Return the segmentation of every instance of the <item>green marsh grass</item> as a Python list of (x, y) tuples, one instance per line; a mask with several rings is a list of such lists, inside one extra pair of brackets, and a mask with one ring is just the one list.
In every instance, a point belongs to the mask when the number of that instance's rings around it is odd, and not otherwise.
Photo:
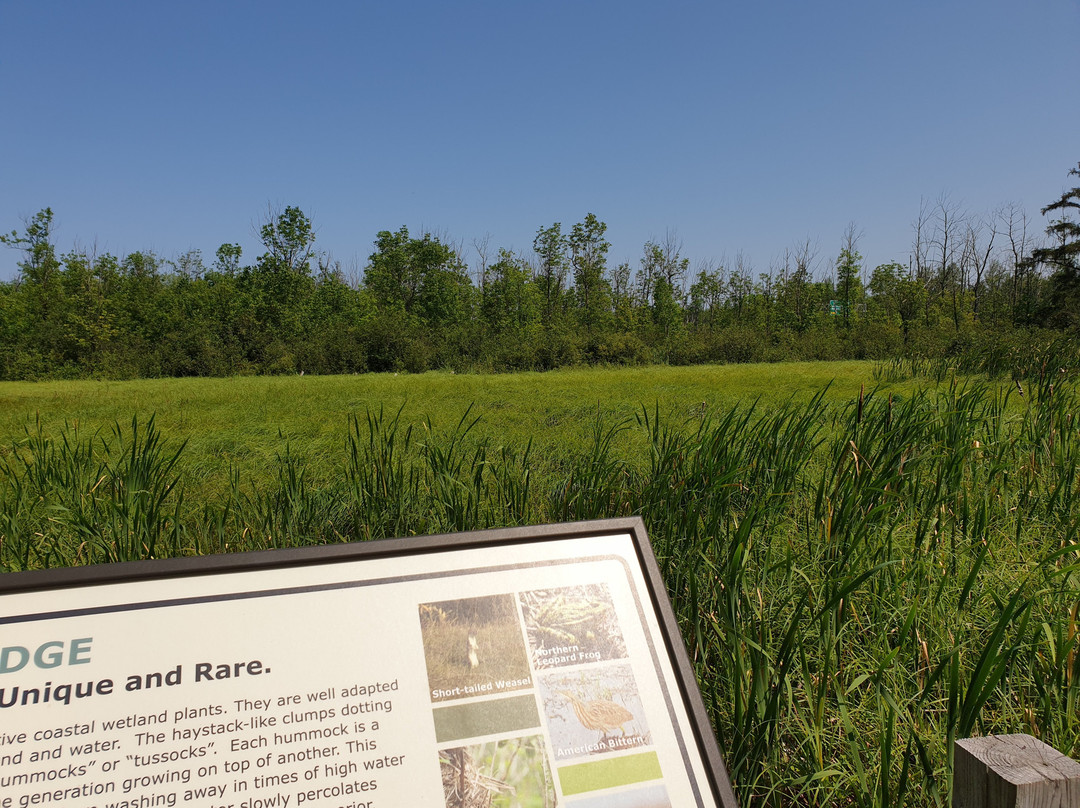
[(389, 414), (402, 410), (402, 423), (418, 426), (427, 417), (439, 428), (451, 428), (469, 406), (481, 419), (472, 434), (490, 437), (497, 443), (523, 446), (532, 438), (535, 462), (540, 465), (586, 443), (598, 408), (607, 416), (632, 418), (641, 403), (658, 403), (663, 411), (711, 406), (759, 397), (777, 401), (831, 384), (835, 397), (849, 396), (870, 379), (872, 365), (866, 361), (727, 366), (619, 368), (496, 375), (459, 375), (444, 373), (331, 376), (238, 377), (222, 379), (173, 379), (128, 381), (0, 382), (0, 457), (39, 418), (52, 434), (65, 424), (78, 425), (84, 435), (136, 417), (143, 423), (152, 415), (165, 435), (186, 437), (184, 473), (188, 495), (199, 500), (203, 491), (216, 492), (225, 484), (232, 469), (239, 469), (244, 480), (274, 477), (278, 457), (287, 442), (306, 457), (314, 473), (338, 468), (344, 449), (341, 436), (351, 417), (382, 409)]
[[(171, 555), (233, 551), (640, 513), (647, 526), (742, 805), (944, 805), (950, 800), (952, 740), (987, 732), (1028, 732), (1080, 758), (1080, 554), (1078, 398), (1073, 369), (1047, 361), (1010, 380), (958, 379), (953, 369), (894, 369), (892, 382), (870, 390), (871, 365), (837, 369), (831, 386), (816, 367), (785, 385), (782, 366), (762, 366), (725, 377), (724, 368), (483, 377), (433, 376), (330, 380), (230, 380), (206, 384), (206, 401), (177, 382), (111, 388), (88, 404), (87, 391), (44, 386), (22, 419), (7, 417), (11, 436), (0, 460), (0, 569), (11, 570)], [(183, 398), (182, 416), (159, 397)], [(243, 400), (258, 412), (233, 414)], [(14, 399), (30, 402), (32, 390), (20, 389)], [(116, 407), (129, 413), (117, 427)]]

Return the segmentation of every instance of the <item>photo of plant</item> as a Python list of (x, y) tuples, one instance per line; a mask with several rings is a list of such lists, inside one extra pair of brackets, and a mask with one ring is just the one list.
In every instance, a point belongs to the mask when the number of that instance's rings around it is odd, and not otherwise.
[(602, 754), (651, 744), (652, 740), (645, 718), (644, 710), (630, 667), (626, 664), (573, 672), (553, 673), (538, 678), (538, 686), (554, 753), (556, 759)]
[(542, 736), (538, 735), (441, 750), (439, 758), (446, 808), (555, 808), (558, 802)]
[(521, 609), (527, 632), (534, 668), (541, 669), (624, 658), (627, 654), (609, 591), (603, 583), (571, 587), (531, 591), (520, 594)]
[(531, 680), (527, 655), (522, 638), (514, 597), (509, 594), (421, 604), (418, 608), (430, 689), (433, 701), (470, 697), (488, 692), (492, 683), (521, 681), (520, 685), (499, 688), (504, 691), (530, 686)]

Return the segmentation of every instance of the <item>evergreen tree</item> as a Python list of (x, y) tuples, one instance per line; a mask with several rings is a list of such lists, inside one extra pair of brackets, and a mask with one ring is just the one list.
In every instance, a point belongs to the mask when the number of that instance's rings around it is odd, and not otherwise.
[[(1051, 222), (1046, 229), (1047, 234), (1056, 242), (1053, 246), (1034, 250), (1032, 256), (1033, 262), (1047, 264), (1053, 268), (1049, 289), (1049, 298), (1046, 314), (1049, 321), (1061, 327), (1077, 328), (1080, 324), (1080, 220), (1080, 186), (1064, 192), (1060, 198), (1042, 209), (1043, 216), (1055, 211), (1059, 216)], [(1080, 164), (1071, 170), (1068, 175), (1080, 177)]]

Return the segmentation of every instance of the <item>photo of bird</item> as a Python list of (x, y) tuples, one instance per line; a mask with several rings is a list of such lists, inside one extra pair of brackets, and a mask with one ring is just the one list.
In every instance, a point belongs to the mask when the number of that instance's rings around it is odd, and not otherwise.
[(652, 738), (646, 719), (646, 711), (630, 665), (610, 663), (576, 670), (555, 671), (536, 677), (543, 706), (544, 716), (556, 760), (604, 754), (650, 745)]
[(584, 701), (569, 691), (561, 690), (557, 692), (571, 702), (573, 711), (579, 723), (588, 730), (597, 731), (604, 737), (611, 731), (618, 729), (622, 731), (625, 736), (623, 725), (634, 720), (634, 715), (624, 707), (612, 701), (600, 699)]

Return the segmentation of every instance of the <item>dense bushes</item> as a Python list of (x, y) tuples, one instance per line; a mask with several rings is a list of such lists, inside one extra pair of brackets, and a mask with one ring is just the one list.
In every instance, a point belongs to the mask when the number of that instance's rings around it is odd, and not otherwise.
[(841, 254), (844, 285), (812, 278), (803, 259), (755, 278), (748, 266), (705, 268), (689, 278), (689, 263), (672, 245), (647, 244), (639, 271), (606, 265), (605, 225), (591, 216), (565, 236), (558, 224), (539, 231), (535, 262), (502, 250), (496, 263), (480, 266), (473, 280), (460, 253), (430, 233), (415, 238), (404, 228), (379, 233), (362, 279), (347, 283), (339, 266), (313, 251), (313, 229), (299, 209), (287, 208), (261, 230), (267, 252), (249, 266), (241, 266), (239, 246), (223, 244), (212, 267), (205, 267), (197, 250), (167, 262), (145, 251), (118, 258), (75, 251), (59, 257), (51, 240), (52, 212), (43, 210), (28, 223), (25, 233), (1, 237), (24, 252), (18, 280), (0, 284), (0, 379), (113, 378), (309, 373), (418, 372), (433, 369), (505, 371), (546, 370), (569, 365), (630, 365), (653, 363), (741, 362), (960, 356), (976, 345), (994, 355), (1025, 344), (1048, 287), (1043, 279), (1027, 270), (1023, 287), (999, 264), (972, 288), (960, 273), (913, 275), (897, 263), (878, 267), (866, 289), (858, 276), (860, 256), (847, 247)]

